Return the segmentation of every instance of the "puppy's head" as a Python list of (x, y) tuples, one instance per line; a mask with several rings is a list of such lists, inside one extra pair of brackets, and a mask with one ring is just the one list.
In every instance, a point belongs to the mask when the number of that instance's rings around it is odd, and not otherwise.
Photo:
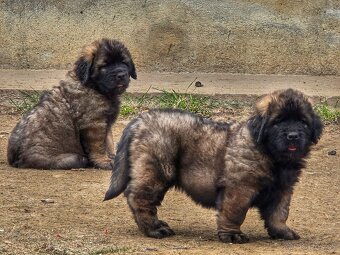
[(136, 69), (130, 54), (128, 50), (121, 42), (104, 38), (84, 47), (79, 58), (76, 62), (71, 76), (82, 84), (93, 88), (105, 95), (115, 95), (123, 93), (128, 87), (130, 80), (130, 75), (133, 79), (137, 79)]
[(321, 135), (323, 127), (319, 116), (314, 111), (311, 102), (304, 94), (299, 91), (291, 89), (280, 91), (276, 91), (271, 94), (267, 95), (260, 99), (256, 105), (255, 112), (249, 123), (250, 130), (256, 143), (260, 145), (270, 156), (279, 161), (295, 161), (304, 158), (310, 150), (310, 146), (317, 143)]

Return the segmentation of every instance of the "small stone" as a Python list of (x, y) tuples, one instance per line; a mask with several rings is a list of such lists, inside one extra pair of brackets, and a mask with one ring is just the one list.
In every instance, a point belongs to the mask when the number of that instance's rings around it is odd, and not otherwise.
[(204, 86), (200, 81), (196, 81), (195, 83), (195, 87), (203, 87)]
[(52, 199), (42, 199), (41, 202), (46, 203), (54, 203), (54, 200)]
[(328, 152), (328, 155), (332, 155), (332, 156), (336, 155), (336, 150), (332, 150)]

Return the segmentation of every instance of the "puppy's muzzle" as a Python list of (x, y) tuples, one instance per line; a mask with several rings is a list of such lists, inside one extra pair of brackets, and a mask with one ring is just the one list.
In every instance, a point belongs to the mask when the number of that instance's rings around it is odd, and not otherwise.
[(290, 141), (298, 140), (300, 137), (298, 132), (289, 132), (287, 135), (287, 139)]
[(128, 73), (126, 72), (119, 72), (118, 74), (117, 72), (116, 79), (119, 81), (125, 81), (128, 77)]

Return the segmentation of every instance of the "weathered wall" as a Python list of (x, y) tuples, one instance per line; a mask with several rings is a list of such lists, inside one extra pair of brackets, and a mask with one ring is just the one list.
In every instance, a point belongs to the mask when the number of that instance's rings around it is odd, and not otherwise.
[(129, 47), (139, 71), (183, 71), (265, 73), (315, 74), (340, 74), (340, 0), (301, 0), (297, 1), (275, 0), (186, 0), (167, 1), (147, 0), (96, 0), (1, 0), (0, 5), (0, 68), (68, 68), (74, 61), (80, 48), (84, 45), (100, 37), (110, 37), (122, 40)]

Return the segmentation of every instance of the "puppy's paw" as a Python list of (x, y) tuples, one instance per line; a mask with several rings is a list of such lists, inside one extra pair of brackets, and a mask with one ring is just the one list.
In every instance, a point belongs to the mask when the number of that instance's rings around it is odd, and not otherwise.
[(218, 234), (219, 240), (225, 243), (239, 243), (237, 244), (245, 243), (249, 242), (249, 240), (248, 236), (241, 232), (237, 233), (227, 232), (223, 231), (219, 231)]
[(170, 228), (166, 227), (160, 227), (160, 228), (153, 230), (150, 231), (146, 234), (150, 237), (151, 237), (159, 239), (167, 237), (174, 235), (175, 235), (174, 231)]
[(279, 239), (292, 240), (296, 240), (300, 239), (300, 236), (295, 232), (287, 227), (286, 229), (270, 229), (268, 230), (268, 234), (270, 235), (272, 239)]
[(112, 170), (112, 165), (110, 164), (97, 164), (93, 166), (97, 169), (108, 170)]
[(157, 227), (150, 229), (152, 228), (150, 228), (145, 231), (145, 233), (147, 236), (159, 239), (167, 237), (174, 235), (175, 235), (175, 233), (169, 226), (166, 222), (161, 221), (160, 220), (158, 225), (157, 223)]
[(97, 162), (93, 163), (94, 168), (106, 170), (112, 170), (112, 160), (107, 160), (105, 161)]
[(114, 160), (115, 156), (116, 155), (112, 153), (108, 153), (108, 157), (110, 160)]

